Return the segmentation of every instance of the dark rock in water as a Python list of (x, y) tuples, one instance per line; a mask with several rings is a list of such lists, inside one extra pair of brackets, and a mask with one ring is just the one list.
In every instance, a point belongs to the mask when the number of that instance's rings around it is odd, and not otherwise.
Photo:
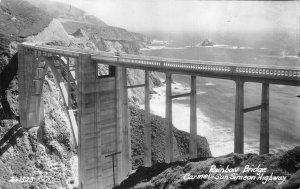
[(201, 44), (201, 46), (213, 46), (217, 43), (215, 43), (207, 39), (205, 39)]

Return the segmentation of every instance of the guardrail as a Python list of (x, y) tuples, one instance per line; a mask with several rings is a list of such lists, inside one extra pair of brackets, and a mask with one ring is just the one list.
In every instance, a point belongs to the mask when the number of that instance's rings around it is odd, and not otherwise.
[(196, 72), (200, 72), (221, 74), (237, 76), (245, 76), (267, 78), (278, 79), (291, 80), (295, 80), (300, 82), (300, 67), (273, 66), (265, 65), (260, 65), (242, 64), (227, 62), (216, 62), (210, 61), (192, 60), (176, 59), (156, 57), (136, 55), (118, 54), (118, 56), (115, 54), (106, 52), (85, 50), (63, 47), (35, 45), (28, 44), (24, 44), (25, 50), (26, 52), (30, 51), (37, 50), (43, 53), (48, 53), (66, 56), (78, 57), (81, 54), (91, 54), (93, 60), (97, 62), (98, 61), (102, 63), (110, 63), (114, 65), (133, 67), (137, 67), (141, 69), (150, 69), (152, 68), (156, 70), (169, 71)]

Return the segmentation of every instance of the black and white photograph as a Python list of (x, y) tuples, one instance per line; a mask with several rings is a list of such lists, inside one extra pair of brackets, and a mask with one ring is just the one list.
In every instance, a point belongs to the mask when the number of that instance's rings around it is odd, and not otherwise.
[(300, 0), (277, 1), (273, 0), (113, 0), (0, 0), (0, 189), (293, 189), (300, 189)]

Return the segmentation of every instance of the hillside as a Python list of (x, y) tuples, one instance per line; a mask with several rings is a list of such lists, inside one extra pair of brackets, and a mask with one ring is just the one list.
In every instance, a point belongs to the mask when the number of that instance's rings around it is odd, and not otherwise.
[(33, 35), (37, 33), (42, 30), (49, 24), (52, 19), (51, 15), (41, 9), (34, 6), (27, 1), (15, 0), (2, 0), (0, 3), (0, 33), (5, 35), (12, 36), (24, 37), (29, 35)]
[[(142, 110), (134, 106), (130, 106), (130, 123), (131, 127), (132, 157), (144, 154), (145, 145), (144, 142), (144, 132), (145, 114), (144, 110)], [(164, 162), (164, 158), (165, 152), (164, 150), (166, 133), (164, 125), (164, 119), (159, 116), (153, 115), (151, 117), (151, 137), (152, 141), (151, 145), (152, 153), (152, 163), (154, 164)], [(188, 148), (189, 150), (189, 133), (184, 132), (177, 129), (173, 126), (173, 131), (174, 145), (173, 143), (174, 157), (176, 158), (182, 155), (185, 155), (189, 153)], [(205, 137), (197, 136), (198, 156), (202, 158), (212, 157), (207, 141)], [(133, 164), (135, 169), (138, 166), (143, 165), (143, 159), (138, 159)]]
[[(288, 151), (275, 154), (258, 155), (256, 154), (231, 154), (215, 158), (199, 159), (183, 162), (176, 162), (169, 164), (161, 163), (149, 168), (141, 167), (127, 179), (123, 181), (119, 187), (115, 187), (115, 189), (129, 189), (127, 188), (142, 189), (169, 188), (206, 189), (219, 189), (223, 188), (234, 189), (248, 188), (259, 189), (296, 189), (300, 187), (300, 146)], [(217, 172), (217, 169), (222, 169), (226, 170), (227, 167), (233, 170), (229, 172)], [(253, 173), (249, 168), (257, 168)], [(207, 177), (200, 177), (205, 175)]]
[[(55, 19), (61, 23), (68, 34), (71, 35), (79, 29), (85, 30), (89, 35), (89, 40), (93, 41), (98, 48), (98, 50), (113, 51), (119, 50), (128, 53), (138, 53), (139, 49), (146, 44), (148, 39), (141, 34), (132, 33), (122, 28), (114, 27), (108, 25), (94, 16), (90, 15), (83, 11), (70, 5), (62, 4), (64, 3), (46, 1), (32, 0), (2, 0), (0, 3), (0, 33), (9, 36), (21, 37), (22, 38), (38, 34), (48, 27), (51, 22)], [(121, 45), (120, 49), (111, 48), (120, 44)], [(102, 43), (105, 45), (98, 45), (98, 43)], [(41, 42), (46, 40), (42, 40)]]

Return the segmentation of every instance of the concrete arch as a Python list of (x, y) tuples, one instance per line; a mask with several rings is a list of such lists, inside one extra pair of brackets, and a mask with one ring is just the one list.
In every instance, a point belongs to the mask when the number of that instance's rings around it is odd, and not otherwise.
[[(78, 145), (78, 132), (77, 125), (74, 113), (71, 106), (71, 98), (70, 100), (71, 95), (70, 86), (67, 86), (71, 83), (67, 82), (67, 83), (63, 82), (63, 77), (62, 72), (63, 68), (60, 66), (57, 69), (54, 64), (54, 60), (59, 61), (59, 65), (61, 65), (67, 66), (61, 58), (56, 56), (47, 57), (43, 56), (35, 58), (33, 66), (31, 82), (32, 84), (29, 89), (28, 104), (27, 110), (29, 110), (27, 119), (30, 126), (39, 126), (44, 118), (44, 110), (43, 103), (41, 103), (42, 91), (43, 86), (45, 78), (48, 68), (52, 71), (54, 77), (54, 81), (59, 90), (62, 97), (63, 101), (67, 108), (67, 116), (70, 123), (75, 149)], [(69, 74), (68, 79), (70, 79), (71, 72), (66, 74)], [(74, 77), (71, 79), (75, 80)]]

